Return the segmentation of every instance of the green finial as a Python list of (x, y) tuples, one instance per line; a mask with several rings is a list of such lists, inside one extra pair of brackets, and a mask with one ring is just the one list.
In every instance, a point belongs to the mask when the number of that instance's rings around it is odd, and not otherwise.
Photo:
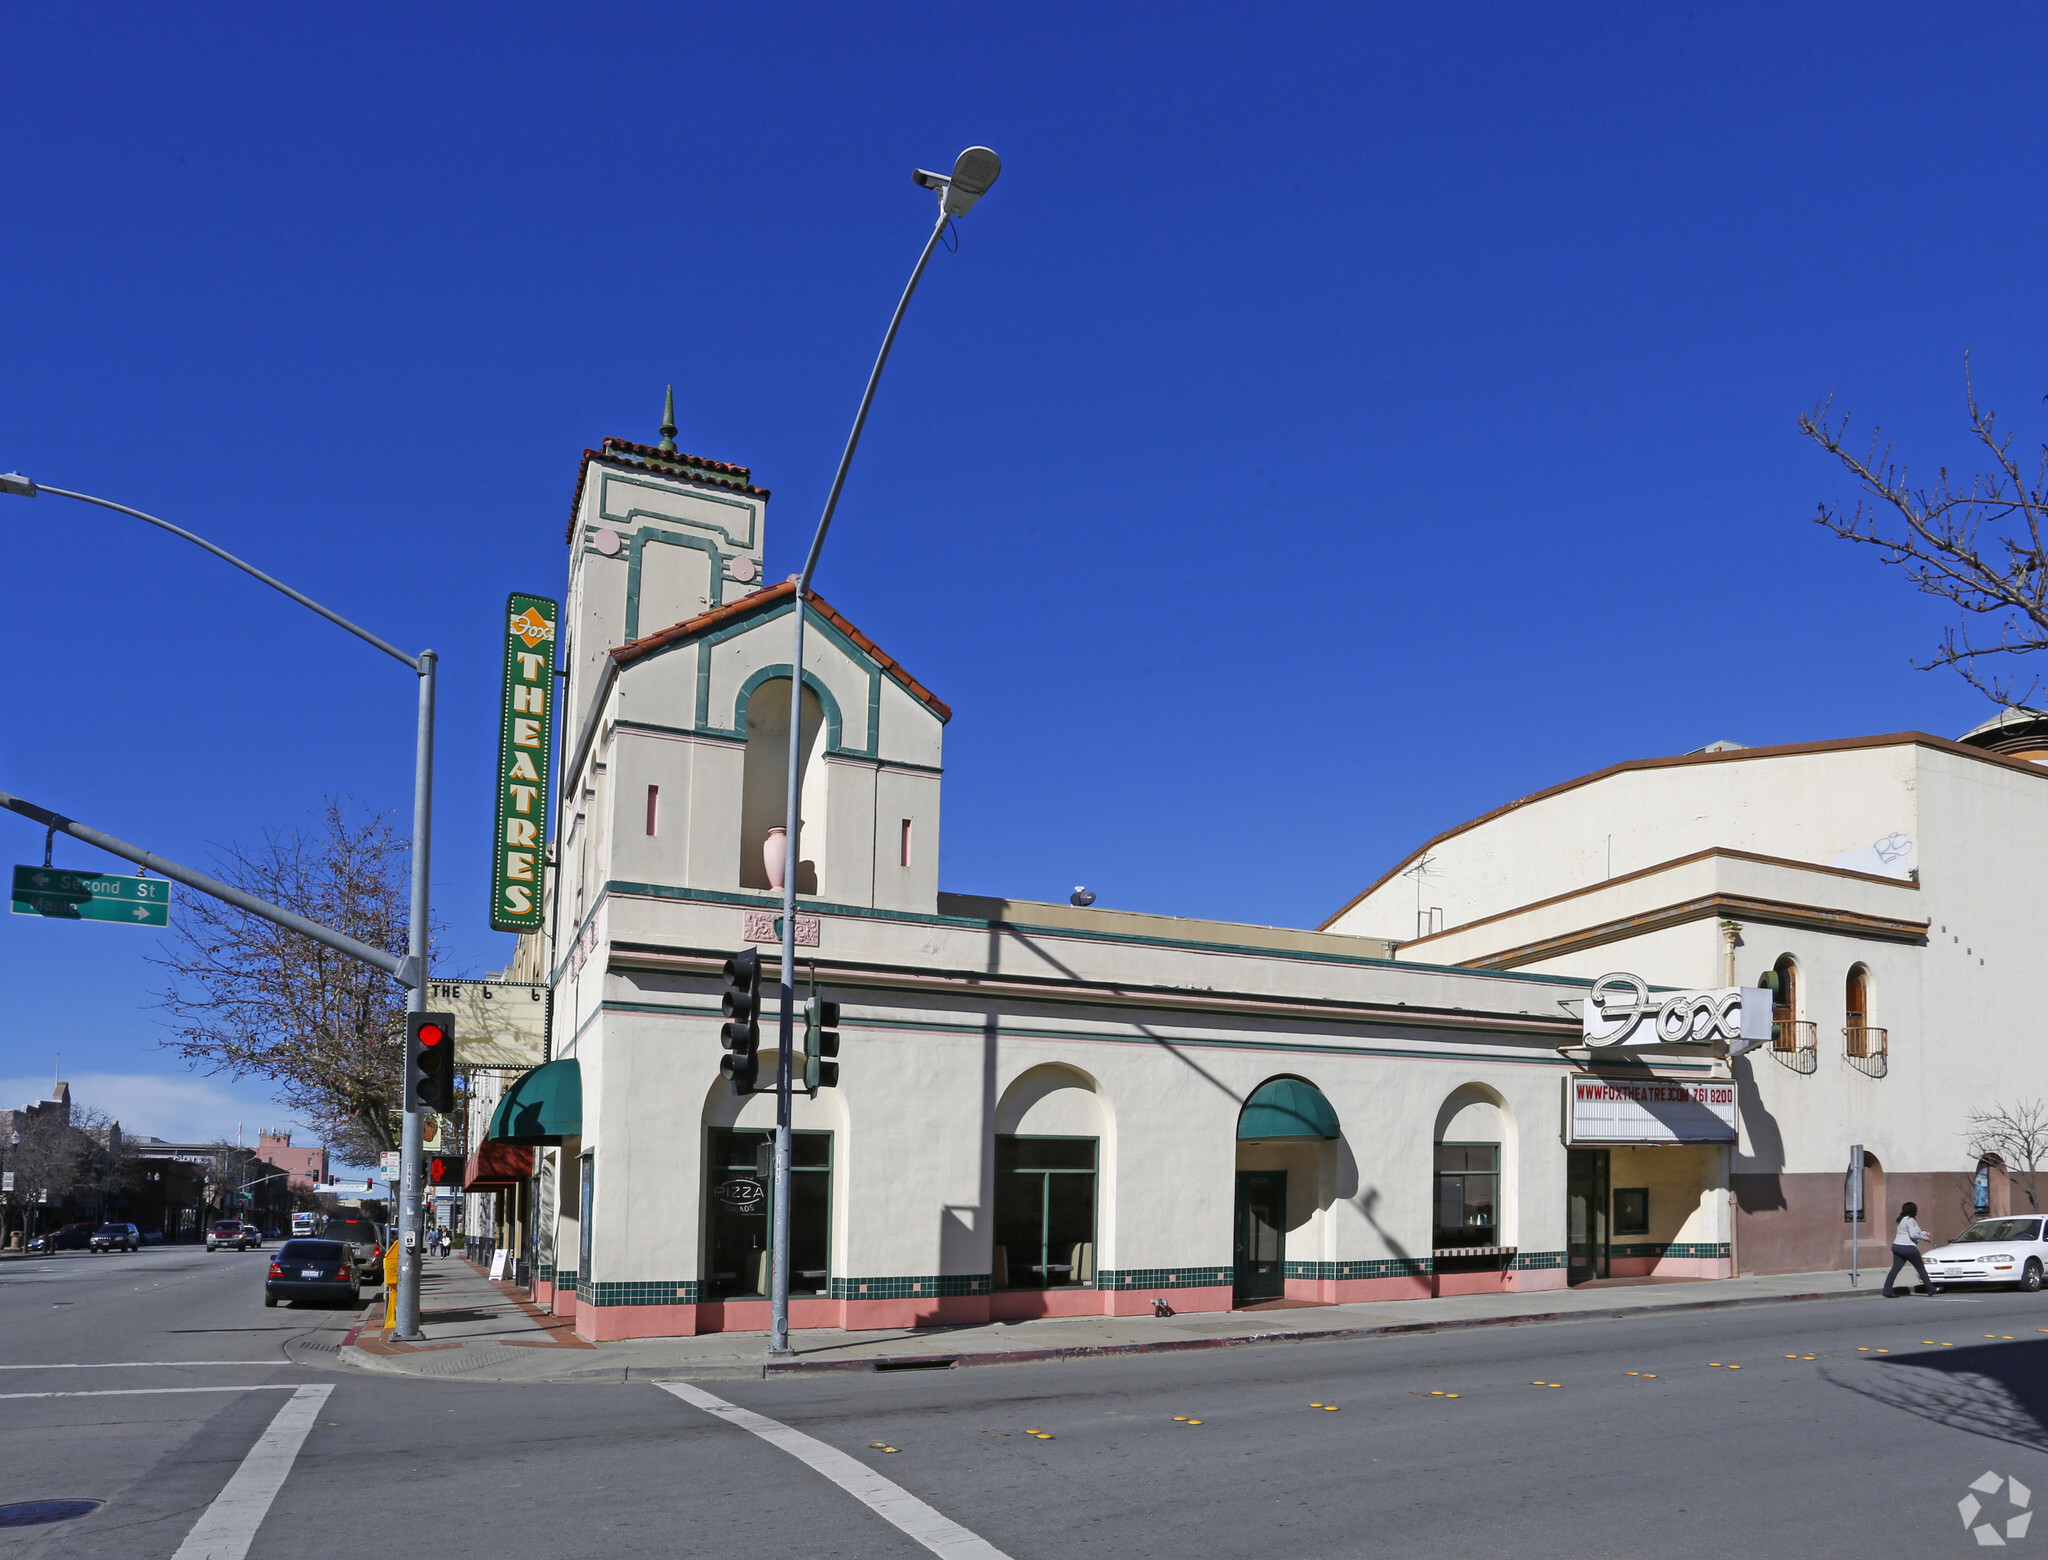
[(674, 439), (677, 429), (675, 423), (673, 401), (673, 389), (672, 385), (667, 388), (663, 421), (659, 430), (661, 438), (658, 448), (661, 452), (671, 454), (678, 453)]

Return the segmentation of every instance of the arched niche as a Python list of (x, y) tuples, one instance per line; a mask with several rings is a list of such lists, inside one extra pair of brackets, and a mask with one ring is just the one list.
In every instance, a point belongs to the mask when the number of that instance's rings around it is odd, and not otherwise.
[[(786, 668), (780, 676), (767, 675), (744, 689), (737, 717), (745, 733), (739, 873), (739, 887), (763, 891), (771, 888), (762, 852), (771, 829), (786, 826), (790, 696), (791, 682)], [(827, 765), (822, 760), (835, 722), (807, 676), (803, 694), (799, 774), (800, 842), (791, 855), (797, 860), (797, 892), (817, 896), (825, 857)]]
[[(720, 1263), (714, 1261), (714, 1203), (732, 1201), (729, 1184), (748, 1178), (747, 1167), (718, 1163), (712, 1148), (724, 1131), (766, 1134), (771, 1142), (776, 1122), (775, 1076), (780, 1052), (764, 1048), (758, 1054), (760, 1092), (738, 1097), (724, 1079), (715, 1077), (704, 1094), (695, 1156), (697, 1171), (693, 1180), (701, 1189), (696, 1212), (702, 1278), (707, 1281), (706, 1296), (715, 1299), (710, 1282)], [(845, 1103), (838, 1089), (824, 1089), (813, 1101), (798, 1087), (793, 1094), (791, 1122), (793, 1134), (829, 1133), (830, 1201), (823, 1243), (823, 1266), (833, 1274), (847, 1273), (849, 1206), (853, 1150)], [(792, 1271), (817, 1267), (820, 1259), (795, 1249)], [(806, 1204), (800, 1194), (791, 1204), (801, 1216)], [(793, 1240), (801, 1247), (803, 1230), (793, 1228)], [(736, 1298), (752, 1298), (752, 1283)], [(792, 1294), (808, 1293), (793, 1279)]]
[(1106, 1137), (1109, 1117), (1094, 1080), (1078, 1069), (1062, 1064), (1047, 1064), (1029, 1068), (1010, 1083), (1001, 1096), (995, 1112), (995, 1132), (1000, 1135), (1081, 1136)]
[[(1004, 1088), (994, 1111), (988, 1247), (992, 1287), (1000, 1291), (1092, 1288), (1102, 1268), (1114, 1269), (1115, 1157), (1113, 1114), (1094, 1077), (1065, 1064), (1043, 1064), (1026, 1069)], [(1079, 1140), (1093, 1140), (1092, 1180), (1084, 1182), (1087, 1146)], [(1083, 1184), (1092, 1189), (1092, 1200), (1080, 1194)]]

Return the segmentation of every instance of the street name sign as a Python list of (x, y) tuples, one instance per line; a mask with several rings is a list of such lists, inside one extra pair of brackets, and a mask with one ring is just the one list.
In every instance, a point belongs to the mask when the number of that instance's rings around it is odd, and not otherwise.
[(12, 913), (61, 919), (99, 921), (162, 929), (169, 924), (171, 885), (165, 879), (68, 871), (49, 867), (16, 865), (12, 874)]

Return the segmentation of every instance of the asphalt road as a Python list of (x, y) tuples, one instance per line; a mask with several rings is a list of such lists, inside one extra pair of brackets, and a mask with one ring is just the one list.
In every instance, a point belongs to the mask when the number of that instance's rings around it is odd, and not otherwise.
[[(0, 1529), (0, 1556), (337, 1558), (391, 1549), (450, 1556), (918, 1557), (921, 1530), (948, 1560), (1332, 1556), (1811, 1557), (1980, 1553), (1956, 1506), (1987, 1471), (2048, 1494), (2048, 1293), (1812, 1302), (1340, 1343), (1253, 1347), (1100, 1362), (699, 1383), (715, 1400), (766, 1417), (744, 1425), (654, 1385), (511, 1385), (376, 1375), (331, 1363), (351, 1313), (261, 1307), (267, 1255), (168, 1249), (95, 1259), (81, 1254), (0, 1264), (0, 1504), (70, 1498), (104, 1502), (77, 1520)], [(2005, 1483), (1977, 1497), (2002, 1538), (2015, 1491)], [(2048, 1551), (2048, 1521), (2004, 1546)]]

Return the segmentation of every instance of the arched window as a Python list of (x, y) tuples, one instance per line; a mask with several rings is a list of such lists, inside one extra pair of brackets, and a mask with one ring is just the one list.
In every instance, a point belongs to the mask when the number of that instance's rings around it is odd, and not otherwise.
[(1860, 963), (1851, 967), (1846, 977), (1844, 1042), (1846, 1055), (1853, 1059), (1869, 1059), (1885, 1056), (1887, 1048), (1886, 1030), (1871, 1025), (1870, 985), (1868, 969)]
[[(748, 696), (744, 713), (746, 744), (743, 763), (739, 887), (758, 891), (773, 888), (762, 849), (772, 831), (785, 828), (791, 680), (784, 676), (763, 681)], [(797, 860), (797, 892), (817, 896), (824, 857), (826, 764), (816, 761), (825, 749), (824, 711), (815, 690), (806, 685), (802, 698), (802, 738), (800, 746), (800, 845), (786, 854)]]
[(1795, 961), (1789, 954), (1779, 957), (1773, 968), (1773, 1044), (1775, 1050), (1788, 1052), (1801, 1050), (1798, 1019), (1798, 974)]

